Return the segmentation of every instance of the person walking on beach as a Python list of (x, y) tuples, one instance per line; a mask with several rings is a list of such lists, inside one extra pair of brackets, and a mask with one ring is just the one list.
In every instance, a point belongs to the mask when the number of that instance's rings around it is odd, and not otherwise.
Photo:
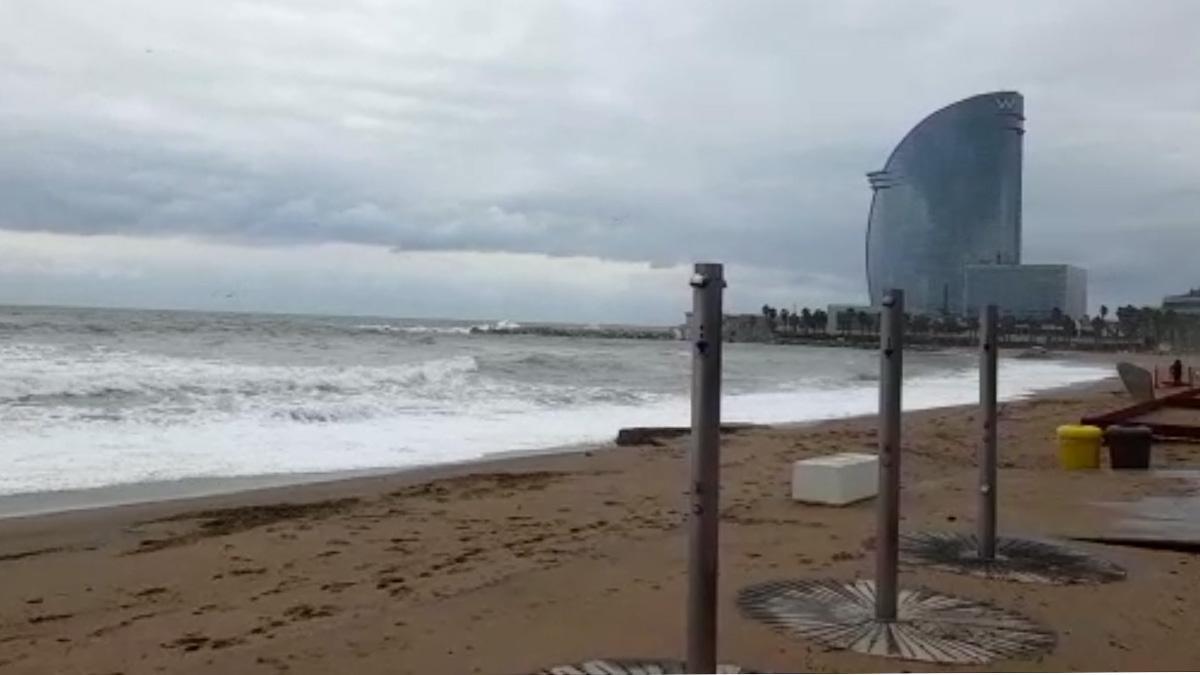
[(1183, 365), (1180, 359), (1176, 359), (1170, 366), (1170, 372), (1174, 386), (1182, 386)]

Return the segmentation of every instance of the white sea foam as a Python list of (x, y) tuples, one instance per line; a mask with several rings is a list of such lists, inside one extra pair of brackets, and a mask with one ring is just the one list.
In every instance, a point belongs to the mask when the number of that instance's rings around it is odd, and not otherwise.
[[(170, 479), (320, 472), (414, 466), (470, 460), (495, 452), (528, 450), (610, 440), (623, 425), (687, 425), (689, 410), (685, 392), (663, 393), (589, 381), (531, 382), (488, 374), (475, 356), (461, 355), (396, 365), (244, 365), (215, 360), (173, 358), (104, 348), (68, 357), (51, 346), (4, 345), (5, 378), (0, 379), (0, 494), (83, 488)], [(877, 407), (877, 386), (863, 378), (838, 379), (822, 375), (768, 391), (732, 391), (722, 401), (726, 420), (765, 423), (804, 421), (872, 413)], [(1109, 377), (1107, 368), (1064, 362), (1003, 360), (999, 394), (1008, 401), (1045, 389)], [(970, 403), (978, 397), (974, 371), (960, 368), (908, 378), (903, 405), (907, 410)]]
[(520, 324), (506, 320), (501, 320), (494, 323), (486, 323), (473, 326), (437, 326), (390, 324), (355, 324), (354, 329), (364, 332), (385, 333), (418, 334), (466, 335), (475, 332), (490, 332), (498, 330), (511, 330), (520, 328)]

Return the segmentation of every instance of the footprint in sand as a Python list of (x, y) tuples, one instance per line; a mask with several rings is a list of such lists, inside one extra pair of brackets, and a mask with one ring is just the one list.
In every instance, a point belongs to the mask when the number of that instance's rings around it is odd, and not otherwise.
[(170, 649), (181, 649), (186, 652), (192, 652), (200, 649), (207, 645), (212, 639), (203, 635), (193, 633), (189, 633), (171, 642), (166, 643), (162, 643), (162, 647)]
[(331, 605), (325, 605), (315, 606), (307, 604), (299, 604), (288, 608), (284, 612), (284, 616), (293, 621), (300, 621), (332, 616), (338, 611), (338, 607)]
[(74, 614), (43, 614), (41, 615), (36, 615), (28, 619), (28, 623), (33, 624), (37, 624), (60, 621), (72, 618)]
[(353, 586), (358, 582), (348, 581), (342, 581), (340, 582), (332, 582), (326, 583), (320, 586), (320, 590), (332, 593), (339, 593)]
[(241, 568), (235, 568), (227, 571), (229, 576), (251, 576), (264, 574), (268, 571), (266, 567), (245, 567)]

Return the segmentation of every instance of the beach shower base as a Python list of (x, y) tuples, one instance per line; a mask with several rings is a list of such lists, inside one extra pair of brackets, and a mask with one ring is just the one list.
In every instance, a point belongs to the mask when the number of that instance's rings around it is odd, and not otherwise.
[(1049, 651), (1056, 644), (1053, 633), (1023, 616), (982, 603), (921, 589), (900, 589), (898, 597), (896, 622), (879, 622), (874, 618), (875, 588), (873, 581), (787, 580), (759, 584), (745, 588), (739, 593), (738, 604), (746, 615), (790, 634), (836, 649), (844, 649), (870, 655), (945, 664), (983, 664), (1000, 659), (1034, 656)]
[(1089, 555), (1083, 552), (1053, 543), (997, 536), (994, 558), (988, 561), (977, 555), (978, 539), (974, 534), (934, 532), (900, 536), (900, 560), (905, 563), (985, 578), (1020, 582), (1054, 584), (1058, 585), (1106, 583), (1125, 579), (1125, 571), (1115, 564)]

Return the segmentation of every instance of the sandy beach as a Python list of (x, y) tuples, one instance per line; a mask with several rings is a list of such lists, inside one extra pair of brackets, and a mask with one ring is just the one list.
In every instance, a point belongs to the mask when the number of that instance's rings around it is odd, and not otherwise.
[(341, 0), (198, 2), (0, 1), (0, 587), (0, 675), (648, 675), (825, 672), (1200, 672), (1200, 137), (1199, 0), (1060, 2), (492, 2)]
[[(192, 499), (10, 519), (0, 524), (0, 670), (6, 673), (516, 673), (598, 657), (679, 657), (683, 648), (685, 438), (655, 446), (611, 447)], [(874, 502), (839, 508), (800, 505), (788, 498), (788, 466), (797, 459), (841, 451), (875, 451), (874, 420), (870, 417), (738, 432), (723, 439), (720, 660), (775, 671), (897, 671), (938, 667), (832, 652), (774, 631), (741, 616), (733, 602), (739, 587), (772, 578), (870, 578)], [(1076, 543), (1128, 569), (1128, 580), (1099, 587), (1030, 585), (984, 580), (904, 567), (901, 584), (938, 589), (1024, 613), (1057, 632), (1054, 652), (1037, 660), (994, 662), (989, 670), (1166, 670), (1194, 668), (1200, 661), (1200, 645), (1188, 637), (1200, 630), (1200, 615), (1189, 611), (1200, 588), (1200, 564), (1188, 553)], [(1054, 427), (1128, 401), (1116, 379), (1001, 406), (1000, 530), (1004, 534), (1049, 537), (1095, 535), (1115, 517), (1092, 503), (1190, 492), (1192, 482), (1181, 472), (1062, 471), (1056, 465)], [(972, 530), (977, 426), (974, 408), (962, 406), (906, 414), (902, 530)], [(1196, 446), (1156, 445), (1156, 470), (1194, 464)]]

